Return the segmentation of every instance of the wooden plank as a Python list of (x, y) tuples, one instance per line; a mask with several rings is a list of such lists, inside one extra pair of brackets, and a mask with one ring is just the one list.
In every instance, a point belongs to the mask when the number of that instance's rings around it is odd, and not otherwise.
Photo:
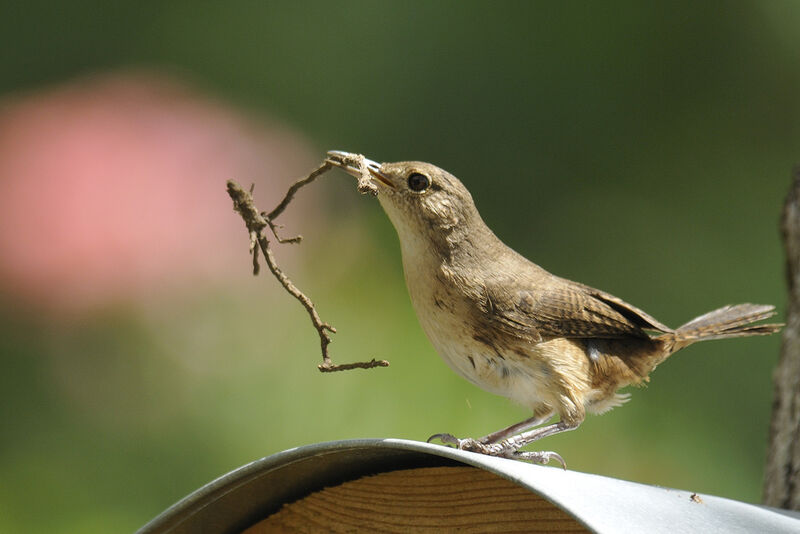
[(533, 533), (556, 532), (560, 533), (587, 532), (576, 520), (548, 501), (520, 486), (486, 471), (467, 466), (421, 468), (389, 472), (365, 477), (313, 493), (302, 499), (285, 505), (277, 512), (245, 530), (243, 534), (341, 532), (522, 532)]

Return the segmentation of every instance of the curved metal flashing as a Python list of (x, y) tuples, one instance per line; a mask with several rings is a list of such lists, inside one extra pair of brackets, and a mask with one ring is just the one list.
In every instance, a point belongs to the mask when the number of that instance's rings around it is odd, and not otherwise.
[(552, 502), (590, 530), (599, 533), (626, 532), (699, 532), (750, 533), (754, 532), (789, 533), (800, 532), (800, 514), (757, 506), (719, 497), (635, 483), (596, 475), (540, 466), (467, 452), (432, 444), (396, 439), (362, 439), (323, 443), (295, 448), (247, 464), (209, 483), (172, 506), (139, 530), (139, 534), (205, 532), (238, 532), (278, 510), (281, 506), (321, 489), (372, 474), (400, 469), (448, 465), (468, 465), (491, 472), (518, 484)]

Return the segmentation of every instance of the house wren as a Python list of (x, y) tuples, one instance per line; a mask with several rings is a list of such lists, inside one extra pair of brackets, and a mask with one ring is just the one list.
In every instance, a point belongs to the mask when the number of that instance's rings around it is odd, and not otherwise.
[[(605, 292), (551, 274), (505, 245), (483, 222), (468, 191), (456, 177), (433, 165), (421, 162), (376, 163), (353, 154), (335, 151), (328, 153), (328, 161), (362, 180), (368, 173), (377, 185), (378, 199), (398, 233), (408, 291), (422, 327), (439, 354), (453, 370), (480, 388), (510, 399), (532, 410), (531, 418), (478, 439), (458, 439), (448, 433), (431, 436), (466, 450), (542, 463), (562, 457), (551, 451), (527, 452), (518, 449), (538, 439), (577, 428), (588, 413), (602, 413), (625, 402), (628, 396), (617, 392), (621, 387), (645, 383), (651, 371), (673, 353), (697, 341), (775, 333), (782, 324), (750, 324), (774, 315), (774, 306), (745, 304), (722, 307), (698, 317), (673, 330), (641, 310)], [(557, 413), (559, 422), (539, 427)]]

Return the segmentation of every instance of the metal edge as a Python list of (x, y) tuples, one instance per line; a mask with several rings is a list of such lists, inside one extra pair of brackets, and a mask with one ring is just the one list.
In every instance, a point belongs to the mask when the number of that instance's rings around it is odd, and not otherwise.
[(553, 503), (590, 530), (596, 532), (643, 530), (673, 534), (683, 526), (693, 531), (716, 532), (749, 532), (753, 530), (790, 533), (800, 531), (799, 515), (708, 495), (700, 495), (700, 503), (692, 498), (693, 492), (652, 486), (590, 474), (534, 465), (462, 451), (438, 445), (398, 439), (357, 439), (320, 443), (291, 449), (251, 462), (212, 481), (170, 507), (139, 530), (140, 534), (196, 532), (232, 532), (239, 531), (275, 511), (286, 502), (291, 502), (322, 488), (383, 471), (434, 465), (467, 465), (486, 470), (522, 486)]

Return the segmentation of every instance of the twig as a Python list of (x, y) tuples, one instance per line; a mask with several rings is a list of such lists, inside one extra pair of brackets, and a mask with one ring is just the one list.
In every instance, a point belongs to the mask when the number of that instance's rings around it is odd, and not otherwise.
[(299, 243), (303, 237), (299, 236), (283, 239), (277, 233), (278, 226), (273, 221), (284, 211), (300, 188), (312, 182), (322, 174), (332, 168), (331, 162), (326, 159), (322, 164), (305, 178), (298, 180), (290, 187), (282, 201), (269, 213), (261, 212), (255, 207), (252, 195), (252, 189), (248, 192), (232, 179), (227, 182), (227, 191), (234, 204), (234, 210), (240, 214), (246, 225), (250, 239), (250, 251), (253, 257), (253, 275), (259, 274), (258, 249), (263, 254), (268, 268), (286, 290), (300, 302), (309, 314), (311, 321), (319, 336), (323, 361), (318, 367), (321, 372), (332, 372), (359, 368), (364, 369), (389, 366), (389, 362), (384, 360), (375, 360), (345, 364), (334, 364), (329, 356), (328, 347), (332, 340), (329, 333), (336, 333), (336, 329), (331, 325), (322, 321), (312, 301), (294, 285), (292, 281), (278, 266), (263, 230), (268, 226), (279, 243)]
[(369, 170), (364, 156), (360, 154), (344, 153), (329, 153), (326, 161), (333, 165), (341, 167), (359, 169), (359, 174), (357, 188), (360, 193), (374, 196), (378, 196), (378, 188), (375, 183)]
[(313, 171), (305, 178), (300, 179), (291, 185), (282, 201), (272, 211), (265, 215), (266, 219), (273, 220), (283, 213), (284, 210), (293, 199), (298, 190), (302, 187), (311, 183), (322, 174), (331, 169), (332, 165), (330, 161), (327, 158), (318, 168)]

